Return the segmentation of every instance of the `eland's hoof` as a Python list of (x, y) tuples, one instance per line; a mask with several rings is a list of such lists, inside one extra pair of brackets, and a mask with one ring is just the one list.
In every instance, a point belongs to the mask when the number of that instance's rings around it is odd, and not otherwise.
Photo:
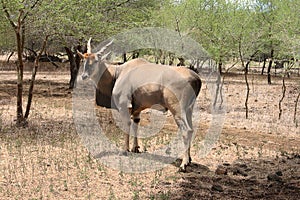
[(186, 173), (186, 165), (182, 166), (180, 166), (178, 170), (178, 172), (182, 173)]
[(135, 147), (133, 147), (131, 151), (131, 152), (136, 153), (140, 153), (139, 148), (141, 147), (137, 146)]

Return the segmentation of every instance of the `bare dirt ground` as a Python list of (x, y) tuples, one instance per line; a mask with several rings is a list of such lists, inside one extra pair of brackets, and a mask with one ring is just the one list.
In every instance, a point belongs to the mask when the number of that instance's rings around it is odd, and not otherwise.
[[(34, 98), (28, 128), (16, 128), (14, 124), (16, 107), (16, 75), (14, 71), (0, 70), (0, 199), (178, 199), (300, 199), (300, 129), (295, 125), (300, 123), (300, 105), (296, 113), (296, 119), (294, 123), (295, 100), (300, 91), (300, 77), (295, 77), (286, 80), (287, 91), (282, 104), (282, 118), (278, 119), (279, 110), (278, 103), (282, 96), (281, 78), (273, 78), (273, 85), (267, 85), (266, 76), (250, 75), (249, 119), (245, 119), (244, 101), (246, 92), (243, 76), (231, 74), (225, 77), (224, 90), (226, 102), (226, 117), (220, 137), (206, 157), (201, 158), (197, 155), (200, 143), (209, 127), (211, 119), (210, 104), (210, 96), (204, 80), (204, 84), (197, 102), (200, 106), (201, 114), (199, 118), (200, 124), (192, 148), (192, 164), (188, 168), (186, 173), (177, 172), (180, 161), (175, 162), (160, 170), (138, 174), (129, 174), (104, 166), (101, 161), (92, 157), (83, 144), (75, 128), (72, 116), (72, 92), (68, 88), (69, 72), (52, 70), (38, 72)], [(169, 138), (174, 135), (177, 129), (172, 119), (168, 119), (163, 130), (157, 136), (142, 142), (143, 149), (150, 151), (168, 142)], [(122, 143), (122, 136), (120, 132), (115, 126), (109, 110), (102, 108), (97, 108), (97, 114), (108, 138), (117, 143)], [(29, 81), (30, 73), (25, 72), (25, 81)], [(143, 119), (142, 123), (147, 123), (147, 119)]]

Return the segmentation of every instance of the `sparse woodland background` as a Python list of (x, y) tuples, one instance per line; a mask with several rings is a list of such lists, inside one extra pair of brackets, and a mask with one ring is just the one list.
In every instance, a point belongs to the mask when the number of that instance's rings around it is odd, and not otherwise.
[[(300, 0), (295, 0), (123, 0), (98, 0), (94, 1), (52, 0), (0, 0), (0, 165), (0, 199), (178, 199), (300, 199), (300, 76)], [(224, 95), (224, 103), (226, 107), (226, 117), (221, 135), (211, 152), (204, 158), (199, 158), (197, 154), (200, 143), (209, 127), (211, 120), (210, 110), (212, 98), (204, 80), (200, 95), (197, 102), (200, 106), (200, 122), (192, 148), (193, 163), (185, 174), (177, 173), (177, 162), (161, 170), (142, 174), (129, 174), (106, 167), (98, 160), (92, 157), (82, 144), (73, 124), (72, 111), (72, 90), (81, 64), (76, 54), (76, 50), (85, 51), (87, 39), (92, 37), (95, 45), (112, 36), (132, 28), (149, 26), (167, 28), (175, 31), (182, 36), (189, 36), (202, 45), (216, 62), (215, 71), (221, 74), (219, 83)], [(171, 53), (154, 49), (129, 52), (120, 59), (122, 62), (136, 57), (154, 58), (153, 62), (176, 65), (183, 60)], [(150, 151), (169, 142), (176, 132), (176, 126), (170, 117), (158, 136), (143, 140), (141, 144)], [(100, 123), (103, 127), (108, 138), (117, 143), (122, 143), (122, 135), (116, 127), (108, 109), (96, 108)], [(185, 66), (197, 69), (197, 60), (191, 62), (183, 59)], [(147, 123), (147, 112), (145, 117), (141, 123)]]

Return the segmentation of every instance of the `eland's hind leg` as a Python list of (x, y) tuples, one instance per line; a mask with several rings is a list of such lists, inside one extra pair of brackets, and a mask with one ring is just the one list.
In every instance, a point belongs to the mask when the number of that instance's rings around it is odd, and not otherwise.
[(193, 135), (193, 130), (191, 118), (191, 113), (186, 113), (184, 110), (182, 113), (182, 117), (177, 117), (179, 116), (175, 115), (174, 118), (181, 132), (183, 138), (184, 150), (182, 160), (182, 162), (180, 166), (180, 171), (186, 172), (186, 167), (191, 161), (190, 150), (191, 142)]
[(194, 132), (193, 127), (192, 118), (193, 106), (189, 109), (187, 109), (186, 116), (187, 123), (189, 128), (190, 132), (188, 132), (188, 139), (189, 145), (188, 150), (189, 164), (190, 164), (192, 160), (191, 157), (190, 152), (191, 144), (193, 137)]
[(192, 118), (192, 112), (193, 102), (191, 102), (190, 97), (187, 93), (187, 95), (182, 95), (183, 97), (182, 99), (178, 100), (176, 96), (171, 96), (173, 95), (172, 93), (168, 93), (170, 97), (165, 99), (166, 106), (170, 111), (171, 112), (183, 138), (184, 152), (182, 152), (183, 157), (182, 158), (182, 162), (180, 166), (180, 171), (186, 171), (186, 166), (191, 162), (190, 153), (190, 148), (191, 140), (193, 135)]

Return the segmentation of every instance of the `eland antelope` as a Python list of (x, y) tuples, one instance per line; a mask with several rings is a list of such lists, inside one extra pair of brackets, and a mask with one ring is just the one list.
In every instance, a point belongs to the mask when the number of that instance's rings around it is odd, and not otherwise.
[(124, 150), (129, 152), (129, 134), (132, 130), (134, 137), (134, 143), (131, 152), (138, 152), (137, 130), (140, 119), (140, 114), (142, 110), (159, 106), (160, 110), (169, 110), (172, 114), (175, 121), (182, 135), (184, 143), (185, 150), (180, 168), (181, 171), (185, 171), (187, 165), (191, 162), (190, 151), (190, 144), (193, 136), (192, 115), (194, 104), (201, 88), (201, 81), (197, 73), (183, 67), (174, 67), (150, 63), (143, 59), (135, 59), (118, 66), (111, 65), (106, 62), (106, 58), (108, 54), (104, 54), (105, 49), (113, 42), (109, 43), (97, 53), (91, 53), (91, 39), (87, 43), (88, 51), (84, 54), (78, 52), (79, 56), (84, 60), (84, 70), (82, 75), (82, 79), (92, 78), (96, 86), (96, 101), (97, 105), (116, 109), (121, 117), (122, 127), (125, 132), (125, 143)]

